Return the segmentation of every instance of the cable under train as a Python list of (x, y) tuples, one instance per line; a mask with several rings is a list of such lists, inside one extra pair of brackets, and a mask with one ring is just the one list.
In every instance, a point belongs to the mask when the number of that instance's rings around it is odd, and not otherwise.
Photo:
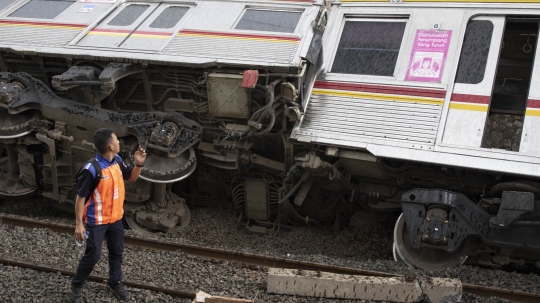
[(260, 232), (284, 222), (331, 225), (336, 230), (352, 221), (368, 224), (388, 212), (401, 212), (394, 229), (394, 257), (412, 266), (433, 271), (467, 262), (497, 268), (505, 266), (540, 267), (540, 181), (540, 58), (537, 52), (540, 0), (517, 1), (379, 1), (347, 0), (237, 1), (1, 0), (0, 5), (0, 156), (0, 197), (19, 198), (37, 193), (57, 202), (59, 207), (73, 209), (75, 177), (79, 167), (96, 153), (91, 140), (96, 128), (111, 127), (121, 142), (121, 155), (130, 164), (133, 148), (141, 144), (149, 154), (138, 182), (126, 185), (125, 219), (128, 225), (138, 231), (174, 232), (190, 224), (189, 206), (233, 206), (250, 229)]

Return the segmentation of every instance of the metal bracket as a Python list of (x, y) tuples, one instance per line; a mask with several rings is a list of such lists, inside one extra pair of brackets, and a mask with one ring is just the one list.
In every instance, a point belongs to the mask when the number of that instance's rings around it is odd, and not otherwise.
[(116, 82), (121, 79), (130, 75), (142, 72), (143, 70), (142, 66), (137, 64), (123, 63), (110, 63), (102, 72), (98, 78), (103, 82), (102, 89), (105, 92), (112, 92), (116, 86)]
[(315, 179), (316, 178), (311, 177), (303, 183), (294, 201), (295, 204), (299, 206), (301, 206), (306, 198), (308, 193), (312, 186)]
[(509, 225), (514, 221), (523, 215), (532, 212), (534, 209), (534, 194), (530, 192), (505, 191), (502, 195), (502, 202), (498, 212), (497, 217), (492, 217), (489, 221), (490, 227), (497, 228), (501, 228), (505, 227)]

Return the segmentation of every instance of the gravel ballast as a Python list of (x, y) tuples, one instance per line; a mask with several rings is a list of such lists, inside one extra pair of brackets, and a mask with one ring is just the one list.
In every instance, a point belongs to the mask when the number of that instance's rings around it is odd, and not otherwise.
[[(54, 302), (67, 302), (69, 277), (60, 274), (46, 273), (24, 268), (11, 266), (7, 266), (0, 264), (0, 279), (2, 287), (0, 290), (0, 301), (4, 303)], [(86, 302), (117, 302), (117, 300), (108, 290), (103, 283), (90, 282), (85, 285), (82, 294)], [(165, 294), (152, 291), (127, 287), (131, 294), (130, 301), (135, 302), (182, 302)], [(189, 302), (187, 299), (183, 302)]]
[[(253, 234), (237, 224), (233, 213), (216, 209), (193, 209), (191, 225), (180, 232), (172, 234), (155, 234), (144, 237), (206, 246), (293, 259), (402, 274), (411, 273), (426, 277), (458, 278), (467, 283), (537, 293), (540, 286), (540, 277), (534, 274), (523, 274), (466, 266), (435, 272), (413, 270), (392, 260), (391, 248), (394, 216), (385, 221), (362, 229), (342, 230), (337, 238), (326, 237), (330, 228), (317, 226), (303, 226), (279, 233)], [(157, 252), (126, 247), (123, 270), (125, 280), (142, 283), (151, 282), (158, 286), (193, 292), (201, 290), (212, 294), (251, 299), (257, 296), (257, 302), (362, 302), (351, 300), (336, 300), (279, 296), (266, 294), (267, 268), (250, 268), (227, 262), (215, 263), (177, 252)], [(5, 257), (47, 265), (52, 265), (63, 269), (74, 270), (85, 249), (76, 247), (73, 236), (40, 229), (33, 230), (0, 226), (0, 254)], [(7, 202), (0, 203), (0, 213), (15, 215), (73, 225), (75, 215), (50, 208), (50, 202), (41, 198), (35, 198), (31, 201), (17, 203)], [(92, 274), (107, 277), (107, 251), (104, 245), (102, 258)], [(464, 302), (507, 302), (498, 298), (486, 299), (465, 293)], [(66, 289), (67, 282), (59, 288)], [(126, 234), (134, 234), (127, 229)]]

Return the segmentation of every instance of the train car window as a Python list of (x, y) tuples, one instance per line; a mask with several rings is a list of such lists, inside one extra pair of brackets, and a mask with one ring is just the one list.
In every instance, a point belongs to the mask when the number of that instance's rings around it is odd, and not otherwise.
[(280, 32), (292, 33), (294, 32), (302, 14), (302, 12), (294, 11), (275, 11), (267, 10), (247, 9), (234, 29), (261, 31)]
[(493, 30), (493, 22), (486, 20), (479, 20), (475, 21), (471, 21), (467, 24), (465, 36), (459, 62), (456, 78), (456, 83), (473, 84), (478, 84), (483, 80), (489, 52), (489, 48), (491, 41)]
[(172, 28), (176, 25), (189, 9), (188, 7), (171, 6), (166, 8), (150, 25), (149, 28), (160, 28), (164, 29), (168, 28)]
[(132, 4), (127, 6), (108, 23), (108, 25), (113, 26), (128, 26), (132, 24), (136, 20), (148, 9), (149, 5)]
[(364, 21), (350, 20), (345, 23), (338, 46), (331, 72), (338, 73), (367, 75), (388, 76), (393, 76), (403, 37), (406, 24), (405, 20), (395, 21)]
[(33, 18), (38, 19), (54, 19), (64, 11), (76, 2), (72, 1), (62, 1), (40, 0), (32, 0), (27, 3), (17, 10), (9, 15), (9, 17)]
[(16, 1), (14, 0), (0, 0), (0, 11), (1, 11), (12, 3)]

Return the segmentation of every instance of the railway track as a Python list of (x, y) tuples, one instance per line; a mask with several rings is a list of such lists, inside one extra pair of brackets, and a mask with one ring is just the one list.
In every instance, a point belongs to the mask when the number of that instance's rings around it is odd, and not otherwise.
[[(297, 269), (331, 272), (339, 274), (360, 275), (383, 277), (398, 277), (403, 275), (376, 271), (363, 270), (349, 267), (345, 267), (273, 257), (205, 247), (189, 244), (175, 243), (164, 241), (141, 238), (127, 235), (124, 240), (126, 246), (165, 251), (175, 251), (180, 250), (184, 253), (197, 256), (204, 259), (234, 262), (248, 266), (258, 266)], [(523, 292), (491, 287), (463, 283), (463, 291), (481, 296), (488, 297), (494, 296), (510, 300), (514, 302), (540, 302), (540, 294)], [(45, 228), (61, 233), (73, 234), (73, 226), (8, 216), (1, 216), (0, 224), (31, 228)], [(74, 272), (62, 269), (8, 259), (0, 258), (0, 263), (8, 265), (23, 267), (46, 272), (60, 272), (65, 275), (72, 276)], [(193, 298), (196, 294), (156, 286), (126, 281), (125, 285), (138, 288), (162, 292), (173, 297)], [(107, 278), (92, 275), (89, 279), (100, 282)]]

